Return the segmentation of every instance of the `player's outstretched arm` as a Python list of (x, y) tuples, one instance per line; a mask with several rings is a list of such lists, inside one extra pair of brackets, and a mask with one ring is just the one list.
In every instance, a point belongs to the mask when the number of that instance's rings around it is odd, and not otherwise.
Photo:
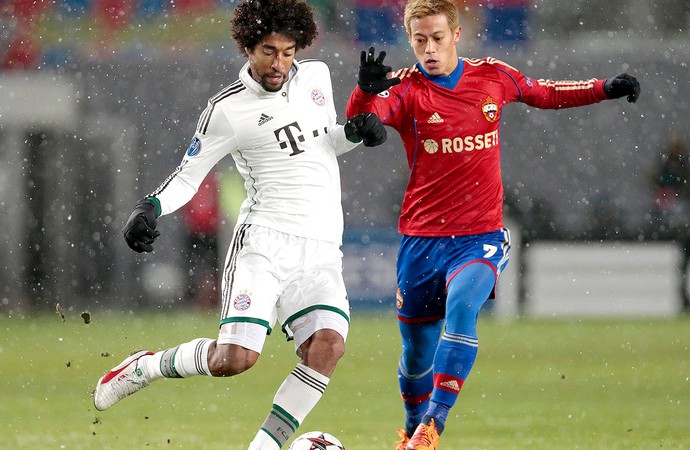
[(137, 202), (123, 230), (124, 237), (129, 247), (133, 250), (139, 253), (153, 251), (153, 244), (160, 235), (160, 232), (156, 230), (159, 207), (155, 203), (151, 198), (146, 198)]
[(358, 85), (362, 91), (371, 94), (376, 94), (385, 91), (401, 82), (400, 78), (394, 77), (389, 78), (388, 75), (392, 70), (391, 66), (385, 66), (383, 62), (386, 55), (386, 51), (381, 51), (377, 57), (375, 57), (375, 47), (370, 47), (368, 51), (362, 51), (360, 57), (360, 65), (358, 75)]
[(387, 132), (379, 117), (372, 113), (362, 113), (349, 118), (344, 126), (346, 138), (351, 142), (363, 142), (364, 146), (371, 147), (376, 146), (384, 143), (387, 138)]
[(637, 101), (641, 91), (640, 84), (635, 77), (626, 73), (624, 73), (606, 80), (603, 87), (605, 93), (610, 99), (614, 99), (627, 96), (627, 101), (633, 103)]

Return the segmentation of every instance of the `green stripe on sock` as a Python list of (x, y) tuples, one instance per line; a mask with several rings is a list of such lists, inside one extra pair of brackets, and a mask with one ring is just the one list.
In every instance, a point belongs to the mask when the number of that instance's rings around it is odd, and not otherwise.
[(293, 432), (299, 427), (299, 422), (295, 418), (282, 408), (278, 405), (274, 404), (272, 406), (272, 413), (274, 414), (289, 426), (290, 426)]
[(259, 429), (263, 430), (269, 437), (275, 441), (278, 446), (282, 448), (282, 447), (284, 443), (281, 443), (270, 431), (263, 427)]
[(174, 359), (177, 352), (180, 346), (163, 351), (160, 362), (159, 367), (161, 372), (164, 377), (169, 378), (182, 378), (180, 374), (176, 370), (174, 366)]

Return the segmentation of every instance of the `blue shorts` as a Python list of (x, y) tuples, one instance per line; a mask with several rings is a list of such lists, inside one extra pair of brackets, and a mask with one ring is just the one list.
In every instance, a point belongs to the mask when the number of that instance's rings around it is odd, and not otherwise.
[(448, 284), (461, 269), (471, 263), (478, 262), (487, 264), (494, 270), (496, 277), (494, 284), (507, 264), (510, 245), (510, 233), (506, 227), (496, 231), (477, 235), (449, 237), (425, 237), (403, 236), (398, 253), (397, 264), (397, 276), (398, 290), (396, 296), (396, 304), (399, 320), (410, 323), (435, 321), (445, 317), (445, 312)]

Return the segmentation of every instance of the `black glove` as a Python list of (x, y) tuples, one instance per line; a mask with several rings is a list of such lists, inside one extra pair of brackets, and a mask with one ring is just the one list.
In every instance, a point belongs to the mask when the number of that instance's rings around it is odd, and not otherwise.
[(157, 225), (157, 206), (151, 199), (146, 198), (139, 201), (135, 206), (125, 226), (122, 230), (126, 241), (129, 247), (133, 250), (139, 253), (153, 251), (152, 243), (160, 236), (160, 232), (155, 229)]
[(376, 146), (385, 142), (387, 138), (387, 133), (385, 127), (377, 116), (372, 113), (362, 113), (349, 118), (344, 127), (346, 136), (349, 141), (356, 143), (362, 141), (365, 146), (370, 147)]
[(635, 77), (625, 73), (606, 80), (603, 87), (604, 91), (609, 98), (613, 99), (627, 96), (627, 101), (632, 103), (636, 102), (640, 94), (641, 89), (638, 81)]
[(358, 84), (361, 90), (367, 93), (376, 94), (385, 91), (391, 87), (398, 84), (402, 81), (397, 77), (389, 78), (387, 76), (393, 69), (389, 66), (384, 66), (383, 61), (386, 55), (386, 51), (381, 51), (376, 59), (374, 59), (375, 47), (370, 47), (368, 51), (361, 51), (358, 79)]

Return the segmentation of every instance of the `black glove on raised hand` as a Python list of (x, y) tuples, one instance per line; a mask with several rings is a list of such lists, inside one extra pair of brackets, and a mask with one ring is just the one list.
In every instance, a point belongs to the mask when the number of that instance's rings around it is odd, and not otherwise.
[(605, 94), (611, 99), (627, 96), (627, 101), (632, 103), (636, 102), (640, 94), (641, 89), (638, 81), (635, 77), (625, 73), (606, 80), (603, 87)]
[(368, 51), (361, 51), (358, 79), (358, 84), (361, 90), (367, 93), (376, 94), (385, 91), (391, 87), (398, 84), (402, 81), (397, 77), (389, 78), (387, 76), (392, 70), (392, 67), (383, 65), (383, 61), (386, 55), (386, 51), (381, 51), (378, 57), (374, 59), (375, 51), (375, 47), (370, 47)]
[(387, 133), (385, 127), (377, 116), (372, 113), (363, 113), (350, 117), (344, 127), (346, 137), (349, 141), (357, 143), (362, 141), (365, 146), (370, 147), (376, 146), (385, 142), (387, 138)]
[(126, 241), (129, 247), (133, 250), (139, 253), (153, 251), (152, 243), (160, 236), (160, 232), (155, 229), (157, 225), (157, 206), (151, 199), (146, 198), (139, 201), (135, 206), (125, 226), (122, 230)]

